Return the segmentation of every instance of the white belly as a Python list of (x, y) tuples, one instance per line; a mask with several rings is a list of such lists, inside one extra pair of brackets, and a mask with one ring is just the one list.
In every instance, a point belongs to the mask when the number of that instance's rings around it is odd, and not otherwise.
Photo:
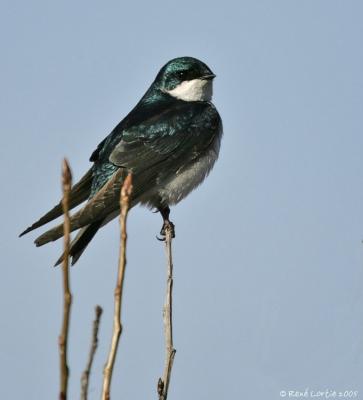
[(202, 183), (209, 173), (218, 157), (219, 147), (219, 140), (216, 140), (216, 144), (208, 150), (205, 155), (200, 158), (188, 167), (178, 171), (172, 179), (166, 184), (159, 188), (158, 193), (164, 204), (173, 205), (177, 203), (187, 196), (189, 193)]

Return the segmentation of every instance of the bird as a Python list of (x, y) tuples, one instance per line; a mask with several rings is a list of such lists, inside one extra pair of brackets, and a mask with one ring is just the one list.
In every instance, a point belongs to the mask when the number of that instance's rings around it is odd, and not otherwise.
[[(132, 172), (133, 184), (130, 207), (139, 204), (161, 213), (163, 223), (160, 234), (164, 239), (167, 227), (171, 227), (173, 238), (175, 234), (174, 224), (170, 220), (170, 207), (177, 204), (205, 180), (218, 158), (223, 131), (222, 120), (215, 106), (212, 102), (214, 73), (204, 62), (192, 57), (178, 57), (169, 61), (160, 69), (151, 85), (138, 103), (98, 146), (90, 156), (91, 167), (71, 189), (69, 204), (70, 210), (83, 203), (85, 204), (70, 217), (70, 230), (79, 231), (71, 243), (69, 252), (72, 266), (76, 263), (99, 229), (120, 214), (119, 195), (121, 187), (129, 172)], [(63, 214), (61, 200), (57, 205), (21, 233), (22, 236), (54, 220)], [(37, 247), (63, 237), (63, 224), (61, 223), (38, 237), (34, 241)], [(61, 264), (64, 254), (58, 260), (55, 265)]]

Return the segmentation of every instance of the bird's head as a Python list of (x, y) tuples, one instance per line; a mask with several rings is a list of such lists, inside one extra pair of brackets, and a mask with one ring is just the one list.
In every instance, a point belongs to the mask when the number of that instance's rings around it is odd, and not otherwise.
[(212, 82), (215, 77), (215, 75), (206, 64), (195, 58), (189, 57), (182, 57), (173, 59), (163, 66), (159, 72), (153, 84), (160, 90), (178, 99), (186, 101), (209, 101), (212, 99), (213, 89)]

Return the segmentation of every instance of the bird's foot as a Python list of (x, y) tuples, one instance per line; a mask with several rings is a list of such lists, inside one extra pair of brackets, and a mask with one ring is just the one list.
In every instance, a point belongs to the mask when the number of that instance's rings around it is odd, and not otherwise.
[(161, 241), (165, 241), (167, 232), (170, 231), (171, 235), (171, 238), (175, 238), (175, 226), (171, 221), (167, 220), (165, 220), (163, 224), (162, 228), (160, 232), (161, 237), (157, 237), (158, 240)]

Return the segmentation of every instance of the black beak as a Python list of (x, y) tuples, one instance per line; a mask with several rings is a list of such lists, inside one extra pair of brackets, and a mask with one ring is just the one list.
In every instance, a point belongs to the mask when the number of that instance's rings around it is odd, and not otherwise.
[(215, 78), (216, 76), (215, 74), (211, 73), (212, 74), (208, 74), (201, 77), (201, 79), (206, 80), (211, 80)]

